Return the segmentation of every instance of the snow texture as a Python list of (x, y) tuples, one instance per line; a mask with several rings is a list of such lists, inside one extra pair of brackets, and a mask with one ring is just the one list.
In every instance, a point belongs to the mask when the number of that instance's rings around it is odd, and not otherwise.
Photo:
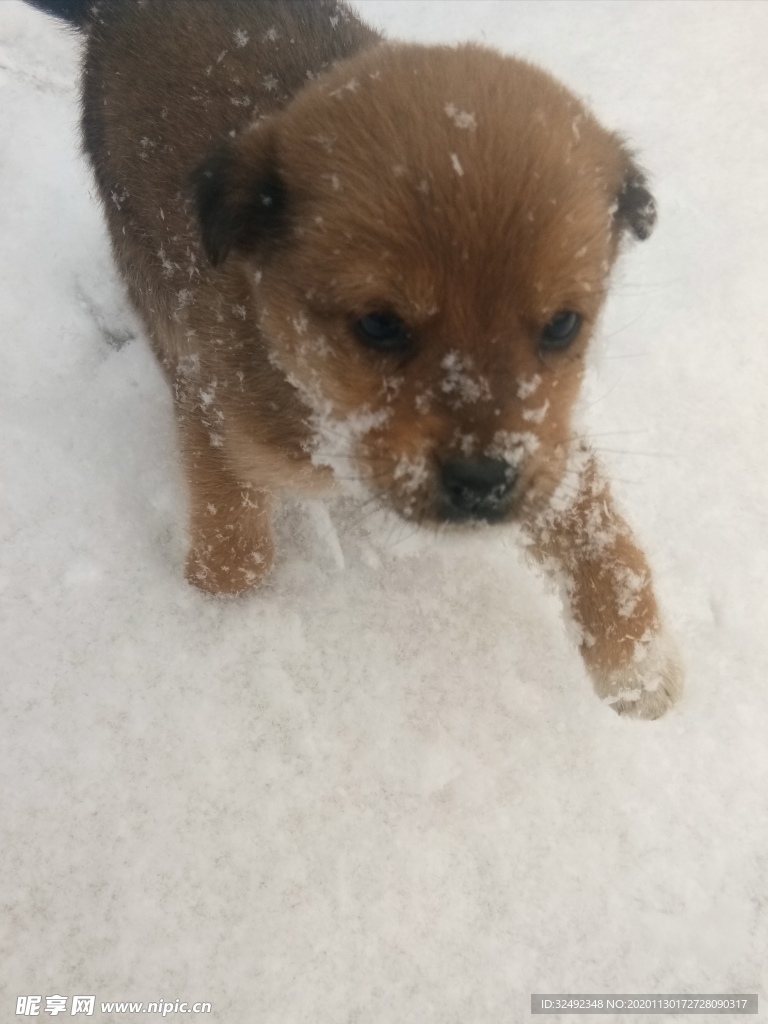
[[(207, 598), (184, 582), (184, 501), (167, 390), (115, 275), (92, 184), (76, 143), (77, 42), (62, 26), (13, 0), (0, 3), (0, 289), (2, 368), (0, 375), (0, 886), (0, 1018), (11, 1021), (19, 994), (95, 994), (98, 999), (208, 999), (220, 1024), (494, 1024), (527, 1020), (533, 992), (768, 992), (768, 634), (766, 630), (768, 361), (764, 300), (768, 253), (768, 137), (765, 96), (768, 5), (751, 3), (449, 2), (369, 0), (360, 9), (394, 36), (427, 43), (476, 39), (538, 62), (591, 102), (602, 121), (628, 134), (652, 176), (661, 216), (655, 236), (625, 256), (594, 352), (582, 417), (645, 547), (688, 675), (686, 696), (667, 718), (653, 723), (622, 720), (596, 698), (564, 625), (558, 600), (520, 555), (513, 531), (492, 529), (437, 540), (358, 504), (283, 506), (278, 523), (279, 564), (265, 591), (230, 602)], [(455, 90), (445, 99), (460, 135), (482, 117)]]

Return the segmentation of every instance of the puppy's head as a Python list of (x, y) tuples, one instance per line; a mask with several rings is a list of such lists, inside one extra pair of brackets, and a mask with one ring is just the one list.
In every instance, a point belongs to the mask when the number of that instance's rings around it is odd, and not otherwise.
[(249, 128), (230, 149), (213, 156), (198, 174), (198, 202), (205, 245), (213, 264), (236, 258), (250, 278), (261, 314), (259, 326), (274, 360), (301, 393), (309, 411), (316, 460), (332, 463), (342, 478), (356, 477), (403, 516), (431, 523), (513, 519), (546, 500), (561, 479), (570, 437), (571, 410), (581, 381), (585, 349), (598, 317), (622, 234), (648, 237), (656, 214), (643, 177), (618, 137), (603, 129), (575, 98), (543, 71), (475, 45), (456, 49), (385, 45), (346, 62), (304, 89), (284, 111)]

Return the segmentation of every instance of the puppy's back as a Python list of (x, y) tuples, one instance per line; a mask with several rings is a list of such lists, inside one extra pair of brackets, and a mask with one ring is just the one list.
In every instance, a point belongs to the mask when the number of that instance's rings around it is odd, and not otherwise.
[(110, 224), (117, 257), (126, 265), (121, 248), (137, 246), (144, 251), (129, 254), (134, 270), (146, 260), (159, 258), (167, 269), (199, 255), (199, 233), (192, 224), (187, 200), (190, 175), (203, 159), (248, 124), (283, 107), (301, 87), (337, 61), (379, 41), (379, 36), (357, 19), (342, 1), (326, 0), (102, 0), (88, 8), (88, 40), (84, 67), (82, 125), (84, 148), (92, 163)]

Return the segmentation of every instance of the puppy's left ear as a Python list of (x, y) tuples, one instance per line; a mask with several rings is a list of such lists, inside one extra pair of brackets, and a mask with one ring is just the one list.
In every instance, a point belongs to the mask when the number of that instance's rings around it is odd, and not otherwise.
[(257, 126), (235, 143), (224, 144), (210, 155), (194, 172), (192, 180), (203, 246), (212, 265), (216, 267), (223, 263), (232, 251), (246, 254), (273, 242), (283, 234), (286, 220), (286, 193), (277, 165), (274, 134), (271, 126)]
[(620, 228), (629, 229), (638, 240), (645, 240), (650, 236), (654, 228), (657, 217), (656, 203), (648, 188), (645, 175), (627, 154), (623, 181), (616, 199), (614, 219)]

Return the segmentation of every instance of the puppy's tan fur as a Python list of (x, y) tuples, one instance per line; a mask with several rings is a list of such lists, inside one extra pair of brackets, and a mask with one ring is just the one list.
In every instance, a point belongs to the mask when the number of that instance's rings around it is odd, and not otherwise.
[[(536, 558), (561, 581), (596, 690), (618, 710), (654, 718), (680, 693), (680, 669), (664, 639), (647, 562), (618, 513), (595, 460), (572, 436), (571, 415), (583, 374), (584, 356), (624, 234), (645, 238), (654, 224), (653, 202), (627, 148), (549, 75), (526, 63), (477, 46), (429, 47), (385, 43), (340, 3), (103, 0), (89, 14), (84, 86), (83, 132), (111, 229), (114, 251), (173, 391), (190, 501), (189, 581), (213, 593), (236, 593), (259, 583), (272, 566), (271, 503), (277, 492), (317, 492), (348, 476), (408, 520), (441, 523), (440, 467), (453, 459), (503, 458), (516, 473), (515, 496), (504, 516), (520, 523)], [(400, 318), (413, 342), (406, 353), (385, 354), (362, 345), (352, 326), (359, 318), (384, 311)], [(585, 323), (576, 341), (564, 352), (543, 352), (539, 342), (547, 322), (563, 310), (577, 312)]]

